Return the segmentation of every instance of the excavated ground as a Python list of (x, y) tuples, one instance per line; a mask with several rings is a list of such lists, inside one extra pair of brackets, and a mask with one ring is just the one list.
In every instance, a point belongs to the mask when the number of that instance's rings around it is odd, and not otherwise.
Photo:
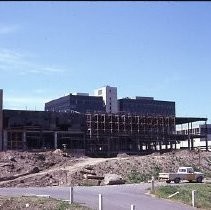
[(56, 151), (40, 152), (20, 152), (14, 151), (0, 152), (0, 187), (18, 187), (51, 186), (89, 185), (99, 185), (105, 174), (110, 173), (120, 175), (128, 183), (146, 181), (150, 179), (152, 175), (157, 177), (159, 172), (175, 172), (179, 166), (191, 166), (196, 170), (204, 172), (207, 177), (211, 177), (211, 152), (200, 152), (183, 150), (179, 151), (175, 151), (163, 154), (156, 153), (145, 156), (129, 156), (125, 154), (121, 154), (114, 158), (91, 158), (84, 156), (78, 157), (70, 154), (64, 153), (60, 150), (54, 150)]

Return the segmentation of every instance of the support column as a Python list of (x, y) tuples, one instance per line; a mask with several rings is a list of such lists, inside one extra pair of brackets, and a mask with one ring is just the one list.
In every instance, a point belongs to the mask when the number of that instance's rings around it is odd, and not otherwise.
[(56, 132), (54, 132), (54, 148), (57, 149), (58, 145), (57, 143), (58, 133)]
[(107, 140), (107, 152), (106, 152), (108, 157), (110, 157), (111, 151), (111, 144), (110, 146), (111, 142), (111, 137), (108, 137)]
[(177, 142), (175, 140), (175, 151), (177, 148)]
[[(194, 148), (194, 141), (192, 136), (191, 138), (191, 150), (195, 149)], [(192, 121), (191, 124), (191, 134), (193, 134), (193, 130)]]
[(170, 147), (171, 151), (173, 148), (173, 144), (174, 143), (170, 142)]
[(3, 150), (6, 151), (7, 150), (8, 140), (8, 132), (5, 130), (4, 129), (3, 136), (4, 136), (3, 139)]
[(148, 148), (148, 143), (145, 142), (145, 149), (147, 152)]
[(140, 141), (137, 137), (136, 142), (136, 152), (139, 152), (140, 150)]
[(191, 139), (191, 150), (194, 150), (194, 140), (192, 136)]
[(205, 136), (206, 134), (205, 138), (206, 150), (207, 152), (208, 150), (208, 136), (206, 135), (208, 135), (207, 122), (206, 120), (205, 122)]
[(22, 140), (23, 146), (23, 150), (26, 150), (27, 146), (26, 148), (26, 133), (25, 130), (22, 134)]
[(155, 141), (154, 146), (155, 151), (157, 151), (157, 141), (156, 143)]
[(168, 145), (166, 140), (165, 145), (165, 149), (168, 150)]
[(189, 126), (189, 122), (188, 124), (188, 148), (190, 151), (190, 135)]
[(150, 143), (147, 143), (148, 152), (149, 151), (151, 150), (151, 146)]
[(84, 149), (83, 147), (84, 151), (86, 151), (86, 134), (83, 134), (83, 140), (84, 146), (83, 144)]
[(140, 144), (141, 152), (143, 152), (143, 145), (144, 147), (142, 140), (140, 140)]
[(160, 140), (159, 142), (159, 149), (161, 152), (162, 148), (162, 144)]

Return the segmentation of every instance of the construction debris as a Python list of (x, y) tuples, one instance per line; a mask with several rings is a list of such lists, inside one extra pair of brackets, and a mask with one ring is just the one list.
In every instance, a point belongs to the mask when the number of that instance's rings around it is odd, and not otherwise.
[(113, 185), (124, 184), (126, 181), (122, 179), (123, 178), (119, 175), (115, 174), (105, 174), (104, 177), (104, 184), (107, 185)]

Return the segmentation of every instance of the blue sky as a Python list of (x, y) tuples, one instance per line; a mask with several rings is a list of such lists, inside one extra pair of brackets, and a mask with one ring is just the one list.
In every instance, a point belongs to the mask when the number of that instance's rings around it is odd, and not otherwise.
[(211, 99), (210, 95), (211, 61), (211, 2), (61, 2), (0, 2), (0, 88), (4, 89), (4, 108), (11, 109), (20, 109), (43, 110), (45, 102), (72, 92), (88, 92), (92, 95), (94, 89), (107, 85), (118, 87), (118, 97), (151, 96), (159, 100), (168, 100), (176, 102), (176, 110), (177, 116), (207, 117), (211, 119)]

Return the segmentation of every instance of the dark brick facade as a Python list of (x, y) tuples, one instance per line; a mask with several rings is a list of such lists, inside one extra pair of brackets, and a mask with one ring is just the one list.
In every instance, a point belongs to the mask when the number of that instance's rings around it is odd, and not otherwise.
[(85, 113), (90, 112), (90, 113), (97, 112), (105, 112), (105, 107), (104, 102), (102, 97), (90, 96), (74, 95), (70, 94), (70, 95), (59, 98), (51, 101), (45, 104), (45, 111), (67, 112), (72, 111), (76, 111), (81, 113)]
[(119, 111), (122, 112), (127, 113), (131, 113), (146, 116), (157, 116), (174, 117), (175, 115), (175, 102), (165, 101), (160, 101), (152, 99), (135, 99), (123, 98), (125, 99), (120, 99), (118, 100), (119, 106)]

